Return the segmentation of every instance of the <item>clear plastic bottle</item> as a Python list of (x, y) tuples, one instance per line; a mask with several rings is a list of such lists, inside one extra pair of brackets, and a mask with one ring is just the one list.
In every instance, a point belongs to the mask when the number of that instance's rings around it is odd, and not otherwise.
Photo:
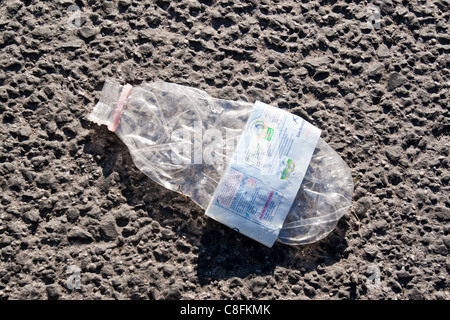
[[(193, 88), (165, 82), (153, 82), (134, 87), (127, 85), (123, 86), (111, 80), (107, 80), (104, 85), (100, 100), (88, 118), (99, 125), (104, 124), (120, 138), (127, 146), (135, 164), (142, 172), (167, 189), (184, 194), (204, 209), (207, 208), (231, 158), (253, 108), (253, 103), (232, 101), (213, 98), (203, 91)], [(353, 182), (350, 169), (336, 152), (320, 138), (308, 169), (297, 195), (278, 237), (277, 241), (290, 245), (306, 244), (322, 239), (334, 229), (338, 221), (350, 207), (353, 190)]]

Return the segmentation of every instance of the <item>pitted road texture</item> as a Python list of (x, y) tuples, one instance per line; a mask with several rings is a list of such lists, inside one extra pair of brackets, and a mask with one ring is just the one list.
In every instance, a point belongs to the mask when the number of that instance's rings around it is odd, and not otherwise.
[[(196, 1), (131, 1), (52, 1), (1, 1), (0, 6), (0, 299), (449, 299), (449, 206), (449, 76), (450, 58), (449, 1), (266, 1)], [(100, 97), (100, 91), (107, 77), (135, 85), (148, 81), (162, 80), (198, 88), (217, 98), (248, 101), (260, 100), (298, 115), (323, 130), (322, 138), (334, 148), (350, 167), (356, 183), (352, 208), (328, 237), (314, 244), (296, 247), (276, 244), (271, 250), (206, 217), (203, 211), (181, 195), (165, 190), (136, 169), (124, 144), (105, 127), (90, 123), (86, 117)]]

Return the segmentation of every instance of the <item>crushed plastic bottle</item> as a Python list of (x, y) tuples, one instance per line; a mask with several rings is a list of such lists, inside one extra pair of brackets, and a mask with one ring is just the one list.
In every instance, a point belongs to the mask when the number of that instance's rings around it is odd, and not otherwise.
[[(163, 187), (187, 196), (201, 207), (207, 210), (235, 153), (238, 142), (254, 109), (255, 104), (213, 98), (203, 91), (193, 88), (165, 82), (153, 82), (133, 87), (128, 84), (124, 86), (111, 80), (106, 80), (102, 91), (100, 100), (89, 115), (90, 120), (100, 125), (104, 124), (122, 140), (127, 147), (137, 168)], [(336, 152), (323, 139), (319, 138), (293, 203), (282, 224), (277, 229), (277, 241), (290, 245), (306, 244), (320, 240), (330, 233), (336, 226), (338, 221), (350, 208), (353, 190), (353, 181), (350, 169)]]

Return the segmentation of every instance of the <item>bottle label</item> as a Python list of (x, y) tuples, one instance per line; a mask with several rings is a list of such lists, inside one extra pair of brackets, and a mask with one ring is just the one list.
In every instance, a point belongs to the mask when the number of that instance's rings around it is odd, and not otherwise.
[(247, 123), (230, 163), (223, 176), (207, 209), (206, 215), (267, 246), (272, 247), (297, 194), (309, 164), (320, 135), (321, 131), (303, 119), (288, 112), (258, 101), (254, 105), (254, 110)]

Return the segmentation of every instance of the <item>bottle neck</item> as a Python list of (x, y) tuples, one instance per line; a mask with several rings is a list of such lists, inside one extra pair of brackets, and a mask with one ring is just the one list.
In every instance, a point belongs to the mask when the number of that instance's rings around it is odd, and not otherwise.
[(123, 107), (125, 103), (125, 101), (131, 92), (133, 87), (129, 84), (126, 84), (122, 89), (120, 96), (115, 108), (112, 120), (111, 126), (108, 126), (108, 129), (113, 132), (117, 129), (120, 119), (122, 112)]

